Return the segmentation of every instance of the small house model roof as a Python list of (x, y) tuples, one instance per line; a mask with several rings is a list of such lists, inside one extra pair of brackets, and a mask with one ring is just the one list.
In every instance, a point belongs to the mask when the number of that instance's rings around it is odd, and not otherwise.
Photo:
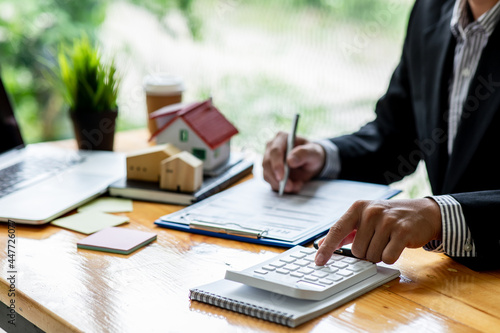
[(164, 153), (165, 149), (167, 148), (167, 144), (160, 144), (162, 145), (157, 145), (141, 149), (127, 154), (127, 158), (139, 157), (143, 157), (149, 155), (160, 153)]
[(155, 119), (157, 118), (164, 117), (177, 114), (181, 109), (186, 108), (186, 107), (191, 105), (192, 104), (182, 103), (177, 103), (171, 105), (165, 106), (151, 113), (149, 116), (150, 119)]
[(203, 162), (199, 159), (190, 153), (186, 151), (183, 151), (166, 159), (161, 163), (164, 164), (168, 164), (174, 161), (179, 160), (190, 166), (194, 168), (201, 166), (202, 166)]
[(182, 118), (187, 125), (212, 149), (214, 149), (226, 142), (234, 135), (238, 133), (238, 131), (222, 114), (212, 103), (211, 98), (203, 102), (198, 102), (190, 104), (178, 110), (169, 110), (163, 114), (159, 113), (154, 113), (154, 118), (158, 118), (164, 116), (171, 116), (175, 112), (175, 116), (171, 118), (168, 122), (152, 135), (151, 139), (155, 138), (159, 134), (166, 129), (178, 118)]

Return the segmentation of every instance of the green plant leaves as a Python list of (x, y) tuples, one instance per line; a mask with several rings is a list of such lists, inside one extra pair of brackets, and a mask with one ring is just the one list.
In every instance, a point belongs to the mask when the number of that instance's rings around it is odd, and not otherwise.
[(97, 48), (93, 47), (87, 37), (83, 35), (80, 39), (76, 39), (71, 47), (61, 47), (58, 54), (59, 70), (59, 74), (63, 87), (63, 95), (70, 108), (71, 112), (86, 113), (91, 113), (115, 110), (117, 106), (116, 102), (117, 98), (118, 80), (114, 63), (107, 64), (103, 63), (101, 56)]

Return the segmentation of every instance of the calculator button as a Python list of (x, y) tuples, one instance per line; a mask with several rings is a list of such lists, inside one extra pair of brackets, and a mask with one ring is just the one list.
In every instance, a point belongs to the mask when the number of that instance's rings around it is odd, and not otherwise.
[(258, 270), (253, 271), (258, 274), (263, 275), (267, 274), (269, 272), (262, 270), (258, 269)]
[(322, 279), (323, 280), (319, 280), (318, 282), (325, 285), (332, 285), (334, 282), (330, 280)]
[(300, 253), (294, 253), (290, 255), (292, 257), (298, 259), (302, 259), (307, 256), (305, 255), (307, 254)]
[(296, 259), (289, 257), (285, 257), (287, 258), (281, 258), (280, 261), (282, 261), (286, 263), (293, 263)]
[(310, 281), (318, 281), (318, 278), (313, 276), (307, 275), (309, 276), (305, 276), (304, 279)]
[(286, 263), (277, 261), (277, 262), (270, 263), (270, 264), (268, 265), (273, 266), (277, 268), (280, 268), (286, 265)]
[(268, 271), (274, 271), (276, 268), (272, 266), (268, 265), (264, 266), (263, 265), (262, 269)]
[(337, 268), (342, 269), (348, 267), (348, 264), (340, 262), (336, 262), (332, 264), (332, 266)]
[(323, 271), (329, 274), (337, 272), (340, 269), (330, 266), (324, 266), (322, 270)]
[(341, 255), (335, 254), (334, 253), (330, 259), (331, 260), (336, 261), (340, 261), (344, 259), (345, 258), (347, 257)]
[(334, 282), (337, 282), (343, 279), (343, 277), (339, 275), (331, 275), (325, 278)]
[(296, 272), (292, 272), (291, 271), (290, 276), (300, 278), (302, 278), (304, 275), (300, 273)]
[(360, 261), (359, 259), (350, 257), (347, 257), (342, 260), (342, 261), (347, 263), (352, 264), (356, 263)]
[(353, 272), (346, 270), (341, 270), (336, 273), (336, 274), (340, 275), (344, 277), (347, 277), (353, 275)]
[(368, 261), (362, 260), (361, 260), (355, 264), (356, 266), (367, 267), (372, 265), (372, 263)]
[(295, 265), (302, 266), (302, 267), (306, 266), (310, 264), (310, 262), (305, 260), (296, 260), (298, 261), (294, 262)]
[(308, 256), (303, 259), (310, 262), (314, 262), (315, 260), (315, 254), (311, 255), (308, 255)]
[(321, 285), (314, 283), (313, 283), (306, 281), (300, 280), (302, 281), (297, 282), (296, 286), (303, 289), (316, 290), (320, 291), (325, 289), (327, 287), (322, 285)]
[(276, 270), (277, 273), (284, 274), (288, 274), (289, 272), (290, 271), (280, 268)]
[(309, 274), (313, 272), (314, 272), (314, 270), (306, 267), (304, 267), (298, 270), (298, 272), (305, 274)]
[(325, 273), (321, 271), (318, 271), (310, 275), (320, 278), (323, 278), (329, 275), (327, 274), (329, 273)]
[(358, 272), (363, 270), (364, 268), (364, 267), (353, 265), (350, 266), (345, 269), (355, 272)]
[(294, 271), (299, 269), (300, 267), (294, 264), (289, 264), (285, 266), (282, 268), (289, 271)]
[(307, 254), (311, 254), (316, 253), (316, 250), (312, 249), (304, 248), (306, 249), (301, 249), (300, 252)]

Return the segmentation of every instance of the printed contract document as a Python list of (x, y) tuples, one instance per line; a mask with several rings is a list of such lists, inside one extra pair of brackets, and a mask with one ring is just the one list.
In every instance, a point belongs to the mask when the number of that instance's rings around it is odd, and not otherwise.
[(252, 233), (256, 232), (259, 238), (274, 239), (292, 243), (307, 235), (324, 232), (347, 210), (354, 201), (361, 199), (387, 199), (400, 192), (385, 185), (358, 182), (342, 180), (318, 180), (309, 182), (298, 194), (286, 194), (279, 196), (277, 192), (272, 191), (270, 185), (259, 179), (252, 179), (177, 212), (161, 217), (160, 221), (187, 225), (193, 228), (200, 225), (208, 227), (206, 230), (217, 232), (217, 229)]

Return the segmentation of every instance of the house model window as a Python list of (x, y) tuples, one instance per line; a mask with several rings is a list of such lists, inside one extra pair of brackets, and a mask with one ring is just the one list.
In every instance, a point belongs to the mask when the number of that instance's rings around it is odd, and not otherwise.
[(206, 158), (206, 150), (201, 148), (193, 148), (192, 150), (192, 154), (201, 160), (205, 160)]
[(180, 141), (183, 142), (187, 142), (189, 137), (188, 132), (186, 129), (181, 129), (180, 132)]

